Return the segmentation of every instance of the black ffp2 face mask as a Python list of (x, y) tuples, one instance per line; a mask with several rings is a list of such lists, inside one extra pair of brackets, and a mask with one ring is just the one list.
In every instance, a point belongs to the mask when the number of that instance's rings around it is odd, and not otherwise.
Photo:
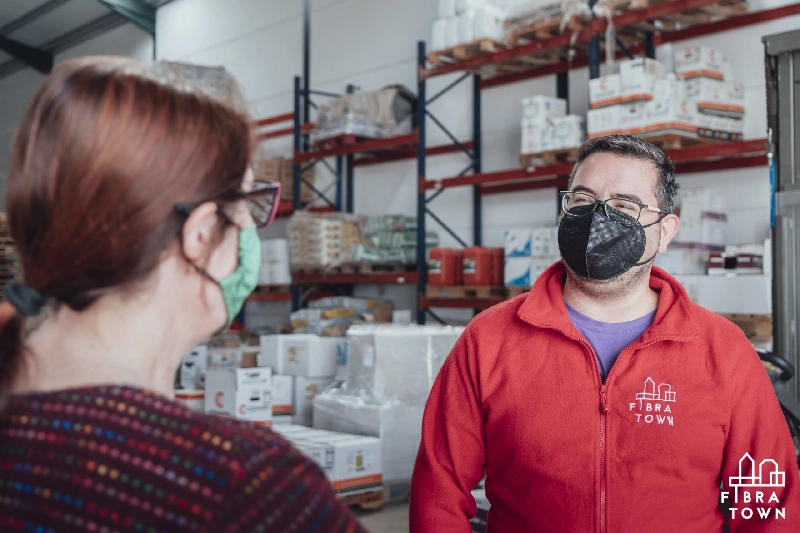
[(658, 222), (645, 226), (626, 214), (609, 207), (616, 221), (608, 217), (604, 209), (594, 205), (575, 207), (571, 212), (577, 216), (563, 215), (559, 226), (558, 239), (561, 256), (566, 264), (579, 276), (592, 280), (610, 280), (623, 274), (635, 266), (640, 266), (648, 263), (654, 259), (656, 254), (646, 261), (639, 262), (645, 251), (646, 245), (645, 228)]

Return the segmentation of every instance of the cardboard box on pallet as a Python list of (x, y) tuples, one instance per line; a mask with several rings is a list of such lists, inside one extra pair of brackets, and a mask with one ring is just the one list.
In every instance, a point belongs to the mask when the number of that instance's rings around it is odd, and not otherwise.
[(530, 257), (532, 244), (532, 228), (515, 228), (517, 229), (506, 230), (504, 238), (504, 253), (506, 258), (517, 257)]
[(699, 112), (718, 116), (740, 118), (745, 114), (745, 98), (743, 84), (701, 77), (692, 79), (686, 81), (686, 98), (696, 103)]
[(664, 64), (656, 60), (648, 58), (639, 58), (620, 62), (620, 93), (622, 102), (634, 102), (652, 100), (654, 96), (653, 91), (654, 82), (656, 78), (665, 74), (665, 68)]
[(532, 227), (531, 234), (531, 257), (538, 257), (553, 258), (558, 257), (559, 253), (558, 244), (558, 228), (553, 226)]
[(383, 483), (381, 442), (378, 438), (336, 433), (332, 433), (328, 435), (312, 437), (306, 435), (295, 438), (290, 434), (288, 438), (302, 453), (317, 463), (326, 474), (336, 492), (343, 496), (370, 492), (381, 488)]
[(320, 337), (308, 334), (298, 335), (274, 335), (261, 337), (261, 366), (268, 366), (285, 375), (312, 377), (322, 377), (335, 375), (337, 370), (338, 347), (342, 341), (341, 339)]
[(537, 95), (522, 99), (523, 111), (523, 118), (528, 120), (531, 123), (537, 124), (544, 126), (551, 124), (552, 119), (565, 116), (567, 109), (567, 103), (565, 99), (558, 98), (541, 95)]
[(231, 417), (242, 420), (268, 426), (272, 424), (272, 372), (270, 368), (262, 368), (253, 367), (217, 370), (209, 370), (206, 375), (205, 413)]
[(294, 402), (294, 378), (291, 376), (273, 375), (273, 396), (272, 415), (273, 425), (285, 425), (292, 424), (294, 412), (293, 406)]
[(207, 366), (208, 352), (207, 346), (201, 345), (192, 350), (183, 360), (181, 364), (179, 383), (183, 389), (194, 389), (198, 387), (198, 381), (199, 373), (206, 370)]
[(587, 135), (589, 138), (600, 137), (611, 134), (620, 133), (621, 126), (620, 121), (623, 105), (614, 105), (598, 109), (590, 109), (587, 113)]
[(211, 348), (207, 350), (207, 361), (206, 366), (208, 371), (215, 370), (227, 370), (239, 368), (258, 366), (258, 360), (259, 348), (248, 348), (238, 347), (240, 348)]
[(596, 109), (616, 105), (622, 103), (621, 90), (620, 74), (612, 74), (589, 80), (589, 91), (590, 109)]
[(553, 130), (553, 149), (556, 150), (570, 148), (578, 148), (586, 139), (586, 122), (584, 116), (574, 115), (569, 115), (554, 119)]
[(539, 153), (553, 149), (555, 130), (552, 124), (552, 119), (548, 119), (548, 123), (544, 125), (533, 119), (522, 118), (522, 135), (521, 154)]
[(675, 50), (675, 72), (687, 78), (698, 78), (702, 77), (720, 80), (725, 79), (725, 63), (723, 53), (710, 47), (702, 46), (696, 46)]
[(332, 447), (334, 451), (334, 466), (331, 479), (334, 490), (341, 495), (349, 495), (373, 491), (382, 487), (383, 479), (382, 466), (383, 462), (381, 444), (381, 439), (373, 437), (342, 434), (336, 436), (313, 439)]
[(647, 103), (643, 101), (641, 102), (624, 104), (621, 106), (619, 124), (619, 132), (626, 134), (640, 134), (645, 132), (647, 121), (647, 116), (646, 111), (647, 107)]
[(313, 335), (303, 335), (294, 334), (290, 335), (264, 335), (260, 337), (260, 353), (258, 362), (258, 366), (272, 368), (274, 373), (280, 374), (284, 374), (284, 370), (285, 362), (289, 355), (297, 350), (305, 350), (307, 345), (307, 340), (316, 336)]
[(180, 389), (175, 391), (175, 400), (190, 409), (199, 412), (205, 412), (205, 391), (198, 389)]

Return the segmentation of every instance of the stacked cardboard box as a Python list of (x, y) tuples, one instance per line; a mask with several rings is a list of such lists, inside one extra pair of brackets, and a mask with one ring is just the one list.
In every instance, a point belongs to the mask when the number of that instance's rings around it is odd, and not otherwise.
[[(294, 173), (293, 164), (293, 160), (280, 157), (274, 158), (260, 159), (255, 166), (255, 175), (256, 181), (276, 181), (282, 184), (281, 201), (290, 202), (293, 200), (293, 179)], [(315, 173), (314, 166), (303, 172), (303, 178), (306, 182), (301, 182), (300, 196), (302, 205), (306, 205), (312, 202), (314, 198), (314, 193), (309, 184), (314, 185)]]
[(558, 227), (546, 227), (522, 228), (508, 230), (505, 234), (505, 285), (509, 287), (531, 287), (537, 278), (551, 265), (559, 258), (558, 240), (557, 236)]
[(316, 431), (302, 426), (290, 425), (275, 426), (275, 431), (279, 433), (302, 453), (316, 463), (325, 473), (337, 493), (343, 496), (373, 491), (382, 487), (383, 478), (381, 441), (377, 438), (326, 431)]
[[(345, 349), (344, 339), (324, 338), (309, 334), (296, 334), (292, 335), (270, 335), (260, 337), (260, 351), (259, 366), (271, 368), (276, 377), (282, 378), (282, 395), (277, 423), (285, 423), (291, 420), (295, 424), (310, 426), (312, 421), (312, 401), (315, 396), (335, 381), (337, 373), (337, 365)], [(291, 394), (292, 402), (287, 405), (286, 400)], [(287, 376), (291, 381), (291, 387), (287, 383)]]
[(732, 70), (725, 63), (721, 52), (705, 47), (692, 47), (676, 51), (675, 74), (667, 74), (664, 64), (652, 59), (636, 59), (620, 62), (620, 74), (612, 74), (590, 81), (590, 110), (587, 115), (588, 137), (598, 137), (614, 133), (637, 134), (646, 137), (667, 134), (675, 134), (692, 137), (709, 137), (721, 140), (740, 140), (743, 132), (744, 92), (742, 84), (732, 81)]
[(244, 350), (230, 349), (209, 349), (205, 382), (205, 391), (204, 404), (206, 413), (231, 417), (261, 425), (272, 425), (272, 373), (270, 368), (257, 367), (257, 349)]
[(741, 140), (743, 132), (743, 117), (745, 113), (745, 103), (744, 86), (734, 80), (730, 64), (725, 62), (722, 52), (705, 46), (699, 46), (676, 50), (675, 63), (676, 73), (686, 78), (686, 88), (687, 100), (696, 104), (698, 132), (700, 136), (724, 140)]
[(567, 115), (567, 100), (540, 95), (523, 99), (523, 116), (521, 124), (522, 137), (521, 154), (533, 154), (574, 147), (578, 147), (586, 139), (586, 123), (584, 117), (576, 115)]

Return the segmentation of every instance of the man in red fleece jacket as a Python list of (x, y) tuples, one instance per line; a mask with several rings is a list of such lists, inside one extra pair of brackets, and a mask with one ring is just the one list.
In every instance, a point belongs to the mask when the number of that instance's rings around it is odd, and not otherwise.
[(765, 370), (742, 332), (732, 323), (692, 303), (678, 282), (651, 263), (658, 252), (664, 252), (680, 226), (673, 209), (678, 190), (672, 164), (657, 147), (634, 137), (618, 135), (587, 141), (582, 147), (562, 204), (564, 213), (558, 231), (562, 258), (539, 278), (530, 292), (487, 310), (470, 323), (438, 375), (425, 410), (421, 444), (412, 481), (410, 516), (411, 533), (467, 533), (477, 508), (470, 492), (486, 473), (486, 495), (490, 503), (489, 532), (705, 533), (721, 531), (726, 517), (719, 507), (720, 495), (732, 509), (726, 513), (731, 532), (800, 532), (800, 480), (793, 442)]

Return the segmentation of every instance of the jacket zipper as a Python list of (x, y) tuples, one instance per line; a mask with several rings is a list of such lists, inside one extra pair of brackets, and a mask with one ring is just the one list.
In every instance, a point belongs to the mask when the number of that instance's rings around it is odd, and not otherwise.
[(600, 497), (600, 533), (606, 533), (606, 437), (606, 426), (608, 409), (607, 404), (606, 385), (604, 382), (600, 387), (600, 410), (601, 414), (600, 423), (600, 480), (601, 484)]
[[(582, 338), (572, 336), (557, 328), (534, 323), (524, 318), (519, 317), (525, 322), (535, 327), (540, 327), (557, 331), (566, 337), (588, 346), (594, 360), (594, 365), (600, 385), (599, 389), (600, 425), (600, 438), (599, 442), (600, 460), (600, 507), (599, 511), (600, 533), (607, 533), (606, 520), (607, 492), (606, 451), (606, 431), (608, 407), (607, 394), (607, 384), (618, 361), (623, 352), (631, 348), (630, 346), (622, 350), (607, 374), (605, 382), (603, 381), (596, 353), (589, 342)], [(680, 339), (665, 337), (660, 337), (640, 346), (635, 346), (636, 350), (645, 348), (662, 341), (680, 341)]]

